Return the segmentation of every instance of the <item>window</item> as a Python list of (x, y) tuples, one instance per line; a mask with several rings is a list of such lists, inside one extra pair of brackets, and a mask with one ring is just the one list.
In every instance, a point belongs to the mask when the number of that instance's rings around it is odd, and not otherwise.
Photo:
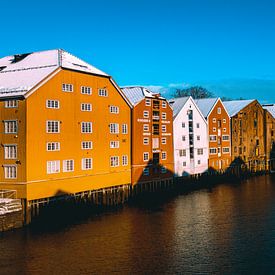
[(216, 132), (216, 127), (213, 127), (213, 132)]
[(63, 83), (62, 86), (62, 91), (67, 92), (73, 92), (73, 85), (71, 84), (67, 84)]
[(162, 114), (162, 120), (166, 120), (167, 118), (167, 114), (164, 112), (162, 112), (161, 116)]
[(229, 139), (229, 135), (223, 135), (222, 138), (223, 141), (228, 141)]
[(149, 145), (149, 138), (148, 137), (144, 137), (143, 140), (143, 144), (145, 145)]
[(81, 144), (81, 149), (92, 149), (93, 148), (93, 144), (92, 141), (82, 141)]
[(223, 123), (225, 124), (226, 123), (226, 119), (223, 119)]
[(186, 156), (186, 149), (180, 149), (179, 151), (179, 155), (180, 157), (185, 156)]
[(146, 99), (145, 102), (145, 106), (151, 106), (151, 100), (150, 99)]
[(161, 143), (163, 144), (167, 144), (167, 140), (165, 136), (164, 138), (161, 138)]
[(226, 132), (227, 129), (225, 128), (223, 128), (223, 132)]
[(209, 150), (210, 154), (216, 154), (217, 153), (217, 149), (215, 148), (210, 148)]
[(162, 108), (166, 108), (167, 106), (167, 105), (166, 101), (162, 101)]
[(167, 131), (166, 126), (167, 125), (162, 125), (162, 132), (166, 132)]
[(63, 160), (63, 172), (69, 172), (74, 171), (74, 160)]
[(149, 168), (144, 168), (143, 171), (143, 175), (145, 176), (149, 176), (150, 172), (149, 174)]
[(93, 162), (92, 158), (82, 158), (82, 170), (91, 170), (93, 166)]
[(81, 122), (81, 133), (92, 133), (92, 122)]
[(162, 158), (162, 160), (166, 160), (167, 158), (167, 154), (164, 150), (161, 154)]
[(119, 148), (119, 141), (110, 141), (110, 148)]
[(127, 134), (128, 133), (128, 129), (127, 124), (122, 124), (122, 134)]
[(4, 125), (5, 133), (17, 133), (18, 129), (17, 122), (16, 120), (12, 120), (8, 121), (4, 121)]
[(18, 101), (16, 100), (8, 100), (6, 101), (5, 102), (5, 108), (14, 108), (18, 107)]
[(197, 164), (198, 163), (199, 166), (201, 164), (201, 160), (198, 160)]
[(144, 132), (148, 132), (149, 130), (149, 125), (148, 124), (144, 124), (143, 126), (143, 130)]
[(149, 111), (143, 111), (143, 117), (145, 118), (149, 118)]
[(196, 127), (199, 128), (200, 128), (200, 124), (198, 123), (196, 123)]
[(59, 173), (60, 171), (60, 161), (58, 160), (54, 160), (56, 161), (47, 161), (47, 174)]
[(4, 153), (5, 159), (16, 159), (17, 157), (17, 145), (4, 145)]
[(162, 174), (167, 173), (167, 171), (166, 167), (162, 166), (161, 168), (161, 172)]
[(123, 155), (122, 158), (122, 166), (127, 166), (128, 164), (128, 156), (127, 155)]
[(81, 111), (92, 111), (92, 104), (88, 103), (81, 103)]
[(49, 120), (51, 121), (46, 121), (46, 132), (49, 133), (59, 133), (60, 131), (60, 121), (55, 121)]
[(210, 142), (215, 142), (217, 140), (217, 136), (215, 135), (210, 135), (209, 138)]
[(60, 149), (60, 143), (58, 142), (48, 142), (46, 148), (47, 146), (47, 151), (59, 151)]
[(155, 149), (159, 148), (159, 138), (153, 138), (152, 141), (152, 148)]
[(16, 179), (17, 177), (17, 167), (14, 165), (4, 165), (4, 173), (5, 179)]
[(115, 167), (119, 166), (119, 157), (117, 156), (111, 156), (110, 159), (110, 165), (111, 167)]
[(212, 122), (213, 120), (213, 123), (216, 123), (216, 118), (213, 118)]
[(159, 124), (153, 124), (153, 135), (159, 135)]
[(182, 136), (182, 141), (185, 141), (186, 140), (186, 136)]
[(217, 113), (220, 114), (221, 114), (221, 108), (219, 106), (217, 109)]
[(81, 89), (81, 94), (91, 95), (92, 93), (92, 88), (90, 87), (82, 86)]
[(186, 161), (183, 162), (183, 167), (186, 167)]
[(117, 114), (119, 113), (119, 107), (117, 106), (110, 106), (109, 109), (110, 113)]
[(200, 136), (198, 135), (197, 137), (197, 141), (200, 141)]
[(148, 161), (149, 159), (149, 153), (148, 152), (144, 152), (143, 155), (143, 159), (144, 161)]
[(118, 134), (119, 132), (119, 124), (117, 123), (112, 123), (109, 125), (110, 129), (110, 133), (114, 134)]
[(185, 122), (182, 122), (182, 128), (185, 128)]
[(106, 89), (98, 89), (98, 95), (103, 97), (107, 97), (108, 95), (108, 93)]
[(198, 148), (197, 151), (198, 156), (199, 155), (203, 155), (203, 148)]
[(222, 151), (223, 149), (223, 153), (229, 153), (230, 151), (229, 147), (223, 147)]
[(46, 108), (59, 109), (59, 101), (57, 100), (46, 100)]

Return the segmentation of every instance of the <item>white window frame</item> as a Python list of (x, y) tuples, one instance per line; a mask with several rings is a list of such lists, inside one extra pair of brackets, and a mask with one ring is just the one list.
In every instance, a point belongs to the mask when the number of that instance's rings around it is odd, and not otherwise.
[(81, 162), (82, 170), (92, 170), (93, 168), (93, 159), (91, 158), (82, 158)]
[(119, 134), (119, 124), (117, 123), (110, 123), (109, 125), (109, 129), (111, 134)]
[[(47, 120), (46, 123), (46, 132), (49, 133), (60, 133), (60, 121), (54, 120)], [(51, 123), (52, 125), (49, 124)]]
[(111, 149), (115, 149), (120, 147), (119, 141), (110, 141), (110, 147)]
[(92, 93), (92, 88), (88, 86), (81, 86), (81, 94), (87, 95), (91, 95)]
[[(224, 154), (229, 154), (230, 152), (230, 147), (224, 147), (223, 146), (222, 151)], [(224, 150), (225, 149), (227, 150)]]
[(128, 134), (128, 124), (122, 124), (122, 134)]
[(151, 106), (151, 99), (147, 99), (149, 98), (145, 99), (145, 106)]
[(16, 120), (4, 120), (4, 133), (7, 134), (16, 134), (18, 131), (18, 121)]
[[(214, 155), (217, 154), (217, 148), (213, 147), (211, 148), (209, 148), (209, 153), (210, 155)], [(212, 149), (213, 152), (211, 152)]]
[(166, 133), (167, 131), (167, 126), (166, 125), (162, 125), (162, 133)]
[(221, 107), (218, 107), (217, 110), (217, 114), (221, 114)]
[(128, 164), (128, 155), (122, 155), (122, 166), (127, 166)]
[(222, 135), (222, 140), (225, 141), (229, 141), (230, 140), (230, 136), (228, 135)]
[(92, 104), (90, 103), (81, 103), (80, 106), (81, 111), (87, 112), (91, 112), (92, 110)]
[(51, 109), (59, 109), (60, 107), (59, 100), (55, 100), (47, 99), (46, 102), (46, 108)]
[(66, 83), (62, 83), (62, 91), (65, 92), (73, 92), (74, 89), (73, 84)]
[[(217, 135), (209, 135), (209, 142), (216, 142), (217, 140)], [(210, 138), (215, 138), (213, 140)]]
[(15, 144), (4, 144), (4, 159), (17, 159), (17, 145)]
[(74, 170), (74, 161), (73, 159), (69, 159), (67, 160), (63, 160), (63, 172), (73, 172)]
[(224, 117), (223, 121), (224, 125), (226, 123), (226, 119)]
[(215, 123), (216, 123), (216, 118), (213, 118), (212, 122)]
[(98, 91), (98, 95), (102, 97), (108, 97), (108, 92), (106, 88), (99, 88)]
[(93, 142), (91, 141), (82, 141), (81, 144), (81, 149), (84, 150), (89, 150), (93, 149)]
[(81, 133), (91, 133), (93, 132), (92, 129), (93, 131), (92, 126), (92, 122), (81, 122)]
[(162, 120), (166, 120), (167, 118), (167, 113), (166, 112), (162, 112), (161, 114)]
[(149, 132), (149, 124), (143, 124), (143, 131), (145, 132)]
[(110, 159), (110, 166), (113, 167), (118, 167), (119, 165), (119, 156), (111, 156)]
[(223, 128), (223, 132), (226, 132), (227, 130), (227, 128)]
[(149, 161), (149, 152), (143, 152), (143, 161), (145, 162)]
[(216, 132), (216, 127), (213, 127), (212, 131), (215, 132)]
[(188, 150), (184, 149), (179, 149), (179, 156), (182, 157), (186, 157), (187, 153), (186, 151)]
[(144, 110), (143, 113), (143, 118), (149, 118), (149, 111), (148, 110)]
[(47, 142), (46, 145), (46, 151), (50, 151), (48, 152), (55, 151), (60, 151), (60, 142)]
[(167, 102), (166, 101), (162, 101), (162, 108), (167, 108)]
[(6, 100), (5, 103), (5, 108), (17, 108), (18, 106), (18, 100)]
[(167, 138), (166, 137), (162, 137), (161, 140), (161, 144), (167, 144)]
[(162, 151), (161, 154), (161, 158), (162, 160), (166, 160), (167, 158), (167, 152), (166, 151)]
[[(60, 160), (54, 160), (50, 161), (47, 161), (47, 174), (51, 174), (60, 173)], [(54, 168), (56, 169), (53, 169)]]
[(17, 179), (17, 166), (15, 165), (3, 165), (4, 169), (4, 175), (5, 179)]
[(144, 137), (143, 140), (143, 145), (149, 145), (149, 137)]
[(119, 108), (120, 107), (111, 105), (110, 107), (109, 105), (109, 109), (110, 113), (115, 114), (119, 114)]

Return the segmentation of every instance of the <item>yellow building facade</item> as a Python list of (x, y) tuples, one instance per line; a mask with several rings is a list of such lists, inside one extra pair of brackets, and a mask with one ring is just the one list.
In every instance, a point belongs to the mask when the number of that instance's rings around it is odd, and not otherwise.
[[(11, 58), (0, 59), (0, 68), (7, 67), (0, 71), (0, 109), (1, 127), (0, 138), (1, 142), (0, 155), (1, 162), (0, 177), (0, 189), (16, 190), (18, 198), (26, 199), (27, 201), (86, 191), (123, 185), (131, 183), (131, 153), (130, 149), (131, 143), (130, 137), (131, 129), (131, 112), (129, 103), (111, 77), (79, 59), (61, 50), (49, 51), (18, 56), (15, 63), (7, 63)], [(12, 78), (16, 77), (16, 71), (18, 76), (16, 82), (22, 81), (22, 85), (12, 87)], [(33, 80), (33, 83), (24, 83), (26, 76)], [(13, 69), (16, 64), (17, 71)]]

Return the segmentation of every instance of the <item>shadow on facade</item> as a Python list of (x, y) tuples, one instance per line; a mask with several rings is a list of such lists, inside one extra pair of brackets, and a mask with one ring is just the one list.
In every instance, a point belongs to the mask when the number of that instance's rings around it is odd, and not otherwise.
[(269, 158), (270, 160), (270, 170), (271, 172), (275, 172), (275, 143), (273, 140), (272, 145)]

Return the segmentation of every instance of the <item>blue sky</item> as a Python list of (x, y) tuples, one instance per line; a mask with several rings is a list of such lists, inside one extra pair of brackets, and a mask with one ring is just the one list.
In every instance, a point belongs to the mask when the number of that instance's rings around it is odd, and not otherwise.
[(113, 76), (119, 85), (143, 85), (150, 86), (156, 90), (160, 90), (170, 96), (175, 87), (183, 87), (193, 85), (202, 85), (210, 89), (219, 96), (243, 97), (247, 98), (256, 97), (262, 101), (275, 103), (275, 1), (271, 0), (164, 0), (100, 0), (57, 1), (52, 0), (28, 1), (10, 1), (0, 1), (1, 21), (1, 46), (0, 56), (56, 48), (62, 48), (78, 56)]

